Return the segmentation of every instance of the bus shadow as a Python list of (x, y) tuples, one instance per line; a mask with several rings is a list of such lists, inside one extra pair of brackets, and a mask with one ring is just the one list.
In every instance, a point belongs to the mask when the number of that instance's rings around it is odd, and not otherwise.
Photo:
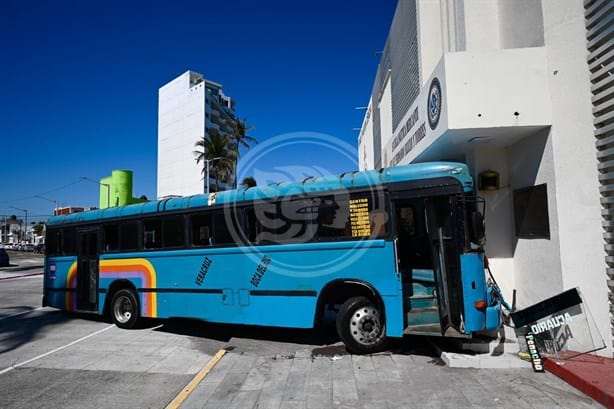
[[(10, 308), (12, 314), (6, 314), (0, 311), (0, 318), (2, 318), (2, 324), (0, 324), (0, 354), (6, 353), (15, 350), (24, 345), (39, 338), (39, 334), (49, 327), (54, 327), (61, 326), (71, 320), (71, 317), (60, 311), (49, 311), (41, 310), (28, 306), (17, 306)], [(36, 316), (32, 314), (36, 312)]]
[(340, 341), (333, 326), (327, 325), (319, 326), (314, 329), (301, 329), (231, 324), (221, 324), (202, 321), (194, 319), (178, 318), (173, 318), (166, 320), (153, 320), (149, 325), (153, 326), (163, 324), (154, 331), (168, 332), (175, 334), (209, 339), (228, 343), (233, 338), (238, 338), (294, 344), (309, 346), (318, 346), (334, 344)]
[[(166, 320), (148, 320), (143, 324), (152, 328), (156, 331), (213, 340), (226, 343), (233, 342), (228, 346), (252, 349), (241, 340), (266, 341), (278, 346), (282, 344), (291, 344), (311, 350), (311, 356), (316, 357), (320, 356), (331, 357), (351, 354), (342, 343), (336, 332), (335, 325), (329, 322), (311, 329), (300, 329), (273, 327), (223, 324), (211, 323), (193, 319), (173, 318)], [(434, 358), (435, 365), (439, 359), (440, 351), (431, 337), (423, 336), (405, 336), (401, 338), (391, 339), (387, 348), (383, 353), (398, 355), (414, 355)], [(260, 344), (263, 351), (272, 348)], [(283, 347), (279, 351), (287, 351), (291, 350)]]

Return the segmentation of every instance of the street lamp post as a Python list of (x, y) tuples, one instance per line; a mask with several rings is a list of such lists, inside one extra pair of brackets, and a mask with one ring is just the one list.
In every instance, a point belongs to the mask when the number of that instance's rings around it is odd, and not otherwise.
[(107, 189), (107, 207), (111, 207), (110, 198), (110, 184), (100, 182), (85, 176), (81, 176), (80, 179), (86, 180), (92, 182), (106, 187)]
[(28, 216), (27, 218), (28, 210), (26, 209), (22, 209), (12, 206), (8, 206), (11, 208), (21, 211), (25, 212), (25, 222), (24, 237), (24, 241), (27, 241), (27, 224)]
[(48, 198), (38, 195), (37, 195), (34, 197), (41, 199), (54, 203), (54, 210), (53, 214), (56, 215), (56, 212), (58, 208), (58, 204), (57, 200), (48, 199)]
[(210, 162), (221, 159), (221, 157), (214, 157), (216, 158), (208, 159), (204, 159), (206, 172), (205, 173), (205, 193), (208, 195), (210, 192)]

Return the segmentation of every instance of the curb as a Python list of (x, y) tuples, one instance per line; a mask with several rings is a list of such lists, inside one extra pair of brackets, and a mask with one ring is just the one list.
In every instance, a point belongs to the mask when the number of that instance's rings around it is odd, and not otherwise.
[(543, 358), (545, 368), (552, 373), (565, 381), (588, 396), (602, 404), (608, 408), (614, 408), (614, 360), (609, 358), (589, 355), (566, 360), (555, 360), (551, 358)]
[(13, 279), (22, 278), (26, 277), (43, 275), (43, 273), (41, 272), (39, 273), (26, 274), (20, 275), (16, 275), (5, 277), (0, 277), (0, 281), (2, 280), (6, 280)]
[(21, 265), (12, 265), (5, 267), (0, 267), (0, 273), (5, 272), (10, 272), (26, 270), (34, 268), (43, 268), (44, 266), (43, 264), (33, 263), (35, 264)]

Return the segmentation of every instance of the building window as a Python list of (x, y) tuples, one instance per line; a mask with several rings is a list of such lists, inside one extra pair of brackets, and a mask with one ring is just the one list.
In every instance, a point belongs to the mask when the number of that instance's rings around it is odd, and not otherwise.
[(516, 236), (522, 238), (550, 238), (547, 193), (547, 184), (533, 186), (519, 189), (513, 191), (513, 201), (515, 229)]

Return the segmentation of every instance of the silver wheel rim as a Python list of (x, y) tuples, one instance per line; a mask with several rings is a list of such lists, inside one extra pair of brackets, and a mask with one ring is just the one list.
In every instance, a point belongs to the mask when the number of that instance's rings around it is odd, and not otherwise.
[(124, 324), (129, 321), (132, 316), (134, 309), (133, 305), (129, 297), (125, 296), (121, 296), (116, 299), (114, 306), (114, 316), (117, 322)]
[(382, 335), (383, 329), (378, 310), (372, 306), (367, 306), (355, 310), (351, 317), (349, 324), (350, 333), (353, 339), (360, 344), (365, 345), (372, 345), (379, 341)]

